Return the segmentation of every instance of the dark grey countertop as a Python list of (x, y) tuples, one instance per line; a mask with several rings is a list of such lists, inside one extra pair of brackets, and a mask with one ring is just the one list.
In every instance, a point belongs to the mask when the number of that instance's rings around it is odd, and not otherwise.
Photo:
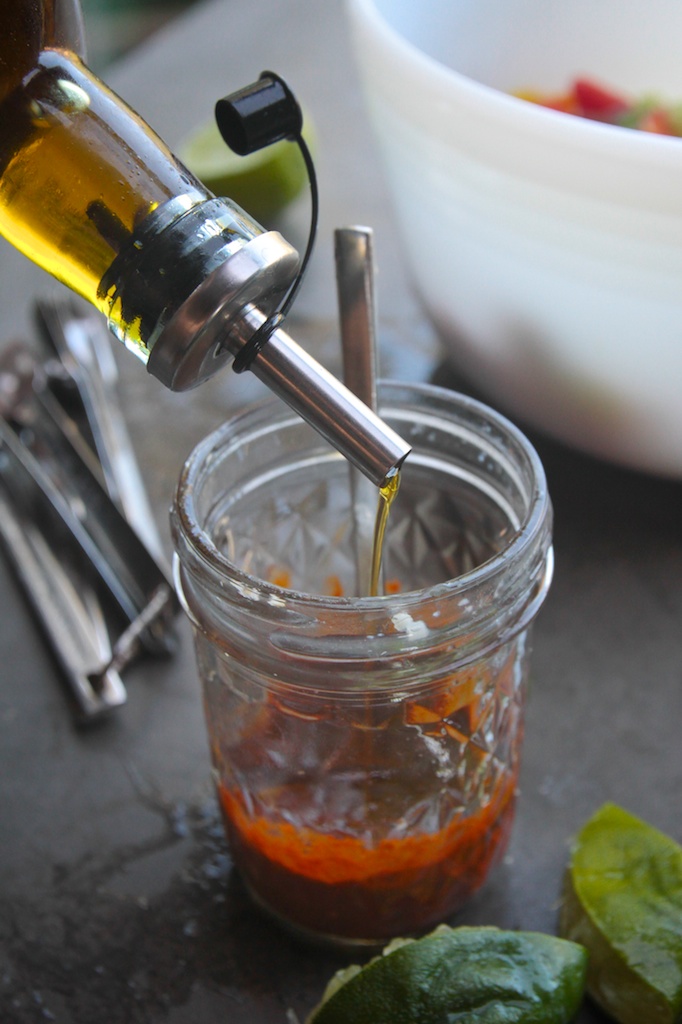
[[(169, 661), (145, 661), (126, 674), (129, 702), (107, 722), (87, 731), (74, 728), (58, 677), (8, 565), (0, 559), (3, 614), (0, 618), (0, 756), (3, 760), (0, 805), (0, 1020), (5, 1024), (61, 1023), (286, 1024), (289, 1007), (303, 1017), (340, 961), (332, 955), (299, 946), (255, 913), (233, 873), (213, 802), (200, 696), (189, 629), (182, 623), (180, 652)], [(570, 837), (603, 801), (614, 800), (681, 841), (682, 774), (682, 483), (661, 481), (612, 468), (534, 437), (545, 463), (556, 511), (554, 586), (537, 622), (520, 799), (511, 846), (503, 865), (457, 921), (553, 931)], [(348, 47), (341, 0), (216, 0), (199, 6), (116, 68), (109, 80), (174, 147), (195, 123), (210, 116), (215, 99), (272, 68), (287, 77), (316, 124), (322, 212), (317, 254), (290, 326), (291, 332), (334, 370), (339, 367), (332, 246), (333, 228), (354, 223), (370, 224), (376, 236), (382, 374), (462, 386), (447, 366), (408, 286)], [(119, 359), (126, 413), (161, 531), (169, 550), (167, 511), (182, 462), (194, 443), (237, 406), (264, 394), (257, 382), (228, 373), (195, 395), (173, 396), (145, 374), (134, 358), (121, 351)], [(52, 282), (4, 245), (0, 249), (0, 336), (5, 339), (30, 333), (32, 299), (53, 289)], [(304, 237), (308, 209), (303, 198), (281, 226), (297, 245)], [(586, 1003), (579, 1024), (597, 1024), (604, 1017)]]

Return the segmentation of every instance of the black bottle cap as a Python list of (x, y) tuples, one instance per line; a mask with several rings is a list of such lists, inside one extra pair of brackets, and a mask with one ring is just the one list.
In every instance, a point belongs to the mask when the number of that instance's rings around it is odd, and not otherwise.
[(281, 78), (272, 72), (264, 71), (258, 81), (216, 101), (215, 116), (220, 133), (227, 144), (235, 153), (244, 156), (281, 139), (297, 139), (301, 133), (303, 121), (301, 109), (291, 90)]

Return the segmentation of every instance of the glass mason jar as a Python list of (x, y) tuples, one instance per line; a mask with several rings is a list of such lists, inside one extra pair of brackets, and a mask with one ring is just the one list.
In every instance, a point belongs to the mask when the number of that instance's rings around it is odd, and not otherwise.
[(415, 448), (403, 467), (400, 490), (391, 510), (384, 549), (384, 592), (374, 598), (354, 595), (357, 566), (348, 464), (291, 411), (273, 402), (246, 410), (200, 443), (184, 465), (172, 514), (176, 584), (193, 626), (216, 787), (235, 864), (256, 902), (299, 934), (344, 945), (381, 944), (394, 936), (421, 933), (454, 912), (479, 888), (504, 851), (512, 826), (518, 779), (531, 624), (546, 595), (552, 575), (551, 508), (541, 461), (525, 437), (507, 420), (473, 399), (431, 386), (389, 382), (379, 387), (379, 414)]

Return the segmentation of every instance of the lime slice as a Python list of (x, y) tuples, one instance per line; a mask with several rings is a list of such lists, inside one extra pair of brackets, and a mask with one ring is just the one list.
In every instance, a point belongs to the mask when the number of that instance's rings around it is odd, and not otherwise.
[(426, 937), (413, 941), (398, 940), (363, 968), (351, 967), (333, 977), (319, 1006), (312, 1013), (306, 1024), (442, 1024), (446, 1021), (461, 1024), (567, 1024), (578, 1010), (585, 986), (586, 952), (577, 944), (539, 933), (505, 931), (490, 927), (441, 927)]
[[(214, 121), (203, 125), (179, 147), (177, 155), (192, 173), (215, 195), (229, 197), (255, 219), (266, 226), (281, 210), (298, 196), (307, 182), (307, 174), (302, 156), (295, 141), (282, 140), (246, 156), (240, 156), (232, 152), (222, 138)], [(310, 131), (305, 129), (303, 134), (310, 147)]]
[(582, 829), (575, 839), (567, 876), (559, 929), (563, 936), (583, 944), (589, 950), (588, 991), (607, 1013), (623, 1024), (679, 1024), (682, 1020), (682, 848), (672, 839), (610, 802), (602, 807)]

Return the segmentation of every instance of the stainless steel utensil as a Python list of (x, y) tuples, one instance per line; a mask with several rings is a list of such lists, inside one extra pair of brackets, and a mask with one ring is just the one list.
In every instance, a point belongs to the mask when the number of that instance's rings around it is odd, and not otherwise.
[(77, 389), (103, 474), (106, 490), (153, 554), (161, 557), (162, 547), (120, 403), (117, 388), (118, 373), (112, 347), (112, 340), (103, 317), (89, 305), (74, 298), (61, 298), (40, 299), (36, 304), (36, 313), (41, 337), (50, 354), (58, 359)]
[[(48, 386), (48, 374), (25, 345), (15, 343), (3, 351), (0, 364), (0, 536), (73, 694), (80, 716), (89, 720), (125, 702), (127, 693), (118, 673), (140, 652), (163, 656), (174, 652), (177, 640), (173, 623), (179, 605), (164, 565), (156, 558), (106, 490), (105, 471), (76, 420), (71, 417)], [(92, 406), (97, 417), (102, 407), (99, 401)], [(93, 436), (100, 428), (94, 422)]]
[[(343, 358), (343, 375), (345, 385), (376, 414), (377, 409), (376, 372), (377, 363), (373, 239), (372, 229), (366, 227), (354, 226), (337, 229), (334, 236), (338, 302)], [(372, 557), (377, 503), (377, 490), (370, 479), (351, 464), (349, 468), (353, 519), (353, 533), (356, 567), (356, 583), (358, 595), (369, 595), (371, 586)]]

